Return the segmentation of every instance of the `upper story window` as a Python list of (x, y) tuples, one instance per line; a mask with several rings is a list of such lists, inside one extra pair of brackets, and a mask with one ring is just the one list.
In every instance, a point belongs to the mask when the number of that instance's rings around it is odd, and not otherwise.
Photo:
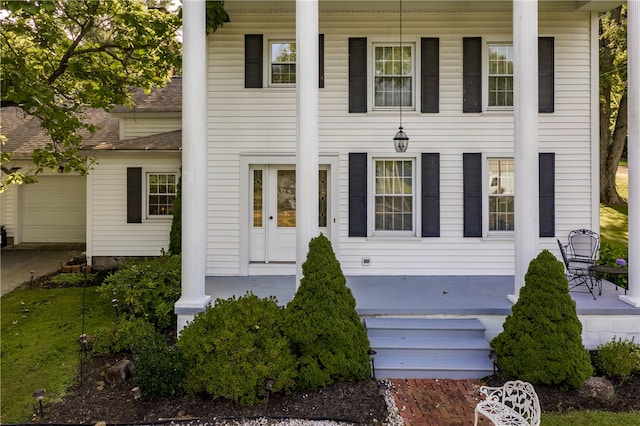
[(413, 46), (385, 45), (374, 45), (374, 108), (397, 107), (413, 108), (414, 72), (414, 63)]
[(271, 85), (294, 85), (296, 82), (296, 43), (292, 41), (272, 41), (269, 43), (270, 47), (270, 81)]
[(415, 183), (414, 172), (414, 161), (409, 159), (381, 159), (375, 160), (374, 209), (374, 231), (414, 231), (414, 187)]
[(148, 199), (147, 206), (148, 217), (161, 216), (169, 216), (173, 215), (174, 206), (177, 190), (177, 175), (174, 173), (147, 173), (147, 195)]
[(513, 52), (513, 46), (509, 44), (488, 44), (488, 107), (513, 107), (513, 94), (514, 90), (513, 83), (513, 65), (514, 61)]
[(488, 227), (488, 231), (514, 231), (514, 160), (510, 158), (488, 159), (488, 169), (489, 177), (488, 182), (489, 188), (488, 195), (488, 216), (489, 220)]

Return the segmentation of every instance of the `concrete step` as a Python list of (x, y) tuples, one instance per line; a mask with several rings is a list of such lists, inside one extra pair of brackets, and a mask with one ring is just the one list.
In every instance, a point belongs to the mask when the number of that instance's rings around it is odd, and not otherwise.
[(481, 322), (474, 318), (455, 319), (443, 318), (413, 318), (391, 317), (371, 317), (364, 320), (370, 337), (393, 337), (398, 336), (398, 333), (401, 329), (403, 337), (453, 337), (483, 337), (485, 329)]
[(373, 337), (369, 339), (371, 346), (377, 352), (376, 357), (411, 357), (434, 358), (445, 358), (449, 357), (458, 358), (463, 358), (486, 357), (490, 350), (490, 346), (487, 340), (482, 337), (476, 338), (408, 338), (399, 336), (397, 337)]
[(488, 357), (480, 358), (453, 358), (437, 359), (431, 358), (427, 359), (415, 358), (378, 358), (376, 355), (375, 364), (376, 379), (386, 378), (441, 379), (479, 379), (492, 374), (493, 370), (493, 366)]
[(459, 319), (390, 317), (382, 318), (365, 318), (365, 323), (371, 347), (376, 353), (374, 361), (376, 378), (418, 378), (471, 379), (482, 378), (493, 373), (493, 365), (489, 358), (490, 346), (484, 335), (485, 328), (479, 320), (472, 318)]

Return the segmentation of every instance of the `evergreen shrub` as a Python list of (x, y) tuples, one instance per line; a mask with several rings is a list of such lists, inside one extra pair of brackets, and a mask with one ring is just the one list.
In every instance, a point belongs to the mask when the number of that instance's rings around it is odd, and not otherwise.
[(181, 199), (181, 175), (178, 182), (176, 197), (174, 201), (173, 211), (173, 215), (170, 232), (170, 237), (169, 254), (174, 255), (181, 255), (181, 206), (182, 208)]
[(370, 363), (368, 353), (370, 347), (366, 331), (355, 309), (356, 301), (346, 284), (346, 280), (329, 241), (323, 234), (310, 240), (308, 255), (302, 267), (303, 275), (298, 289), (293, 299), (287, 306), (285, 312), (285, 333), (291, 343), (298, 360), (299, 368), (297, 386), (303, 389), (313, 389), (326, 386), (337, 381), (361, 380), (370, 376)]
[(544, 250), (531, 262), (525, 277), (525, 285), (521, 288), (518, 301), (512, 308), (512, 313), (505, 320), (502, 332), (491, 341), (491, 345), (498, 355), (497, 365), (505, 375), (534, 383), (558, 385), (564, 388), (578, 388), (593, 372), (589, 354), (583, 345), (581, 338), (582, 326), (577, 316), (575, 303), (568, 292), (568, 284), (563, 265), (548, 250)]
[(250, 407), (266, 397), (265, 380), (274, 379), (273, 392), (288, 392), (294, 387), (296, 372), (296, 361), (291, 351), (289, 343), (282, 333), (283, 311), (274, 297), (261, 299), (249, 292), (244, 297), (216, 300), (215, 305), (196, 315), (193, 321), (182, 330), (178, 340), (178, 345), (187, 363), (186, 391), (194, 393), (206, 393), (215, 397), (222, 397)]
[(143, 400), (163, 397), (172, 397), (182, 392), (182, 388), (186, 373), (186, 364), (177, 347), (169, 344), (164, 336), (154, 329), (149, 336), (134, 343), (132, 349), (134, 355), (133, 360), (133, 379), (140, 388)]
[(64, 287), (80, 287), (85, 284), (85, 277), (86, 278), (86, 284), (91, 286), (96, 275), (89, 272), (86, 277), (85, 274), (80, 272), (73, 272), (71, 273), (61, 273), (53, 276), (49, 278), (49, 282), (57, 286)]
[(168, 329), (176, 324), (176, 318), (173, 311), (175, 302), (179, 299), (181, 290), (181, 257), (165, 255), (158, 257), (142, 260), (130, 260), (124, 263), (123, 267), (106, 278), (98, 290), (101, 296), (107, 300), (118, 299), (120, 314), (128, 318), (141, 318), (155, 325), (158, 330)]
[(597, 365), (601, 373), (611, 378), (626, 380), (635, 374), (640, 374), (640, 345), (635, 343), (633, 339), (615, 339), (602, 345), (597, 348)]
[(103, 355), (123, 353), (132, 353), (139, 342), (151, 339), (155, 331), (154, 325), (142, 319), (128, 319), (120, 316), (111, 327), (101, 329), (96, 332), (95, 336), (91, 337), (92, 345), (92, 354), (99, 355)]

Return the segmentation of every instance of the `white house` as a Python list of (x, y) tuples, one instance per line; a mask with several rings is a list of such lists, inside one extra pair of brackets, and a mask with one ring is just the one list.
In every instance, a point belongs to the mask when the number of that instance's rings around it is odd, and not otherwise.
[[(184, 36), (182, 173), (183, 184), (183, 294), (175, 309), (182, 325), (209, 302), (204, 277), (227, 276), (300, 274), (309, 239), (321, 232), (329, 236), (346, 275), (409, 276), (451, 275), (470, 276), (502, 275), (515, 277), (510, 299), (516, 300), (528, 264), (542, 248), (557, 251), (556, 240), (576, 228), (598, 229), (598, 13), (620, 4), (614, 1), (312, 1), (225, 1), (231, 22), (206, 37), (204, 26), (204, 1), (184, 2)], [(624, 300), (638, 308), (640, 301), (640, 234), (638, 94), (638, 1), (629, 2), (629, 221), (630, 289)], [(396, 151), (393, 138), (401, 125), (409, 138), (407, 151)], [(500, 194), (491, 189), (494, 176), (501, 176)]]
[[(355, 295), (379, 299), (386, 310), (365, 308), (359, 298), (360, 312), (383, 316), (402, 311), (411, 315), (473, 317), (484, 323), (487, 338), (497, 334), (512, 302), (517, 299), (529, 262), (544, 248), (559, 255), (556, 239), (566, 240), (569, 231), (580, 227), (599, 231), (598, 16), (621, 1), (417, 1), (339, 1), (321, 0), (261, 1), (225, 0), (231, 21), (207, 36), (205, 29), (205, 0), (183, 1), (183, 76), (165, 89), (137, 99), (137, 107), (113, 111), (120, 123), (118, 140), (94, 145), (89, 153), (99, 162), (86, 180), (86, 242), (89, 261), (105, 264), (118, 257), (156, 255), (167, 248), (175, 183), (182, 176), (182, 296), (175, 306), (179, 330), (214, 299), (228, 292), (264, 289), (266, 281), (295, 292), (310, 239), (322, 232), (329, 238)], [(629, 291), (609, 294), (612, 301), (577, 302), (585, 342), (593, 346), (616, 336), (640, 337), (640, 1), (628, 1), (629, 159)], [(409, 140), (393, 140), (401, 126)], [(430, 292), (427, 303), (419, 299)]]

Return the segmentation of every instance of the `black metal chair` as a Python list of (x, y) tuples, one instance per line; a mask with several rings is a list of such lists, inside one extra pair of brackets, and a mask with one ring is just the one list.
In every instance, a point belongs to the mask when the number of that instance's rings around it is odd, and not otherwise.
[(580, 262), (590, 264), (596, 264), (600, 242), (599, 234), (588, 229), (577, 229), (570, 232), (568, 236), (569, 260), (575, 262)]
[(557, 241), (563, 260), (569, 287), (569, 291), (574, 291), (579, 292), (574, 288), (584, 285), (587, 290), (582, 292), (589, 292), (593, 297), (595, 301), (596, 298), (593, 289), (592, 281), (589, 269), (590, 263), (575, 260), (568, 258), (564, 245), (557, 238)]

